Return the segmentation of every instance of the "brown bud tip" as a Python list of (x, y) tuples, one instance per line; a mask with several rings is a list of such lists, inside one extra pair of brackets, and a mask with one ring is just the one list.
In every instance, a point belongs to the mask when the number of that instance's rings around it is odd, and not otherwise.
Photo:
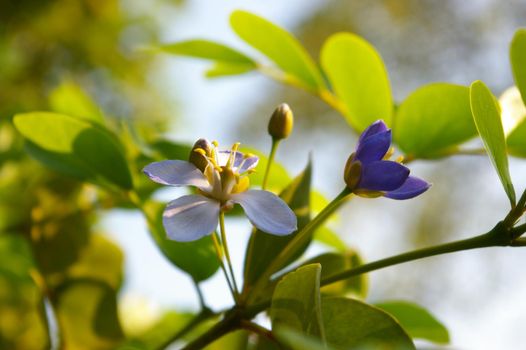
[[(208, 164), (206, 157), (211, 155), (212, 146), (208, 140), (204, 139), (200, 139), (195, 142), (189, 155), (189, 162), (190, 162), (203, 172)], [(206, 155), (201, 154), (203, 153), (197, 150), (202, 150)]]
[(361, 162), (354, 159), (354, 152), (348, 159), (344, 169), (344, 180), (347, 186), (350, 190), (354, 190), (358, 184), (359, 180), (360, 180), (362, 167)]
[(268, 126), (268, 132), (274, 140), (280, 140), (288, 137), (292, 131), (293, 127), (293, 114), (290, 108), (287, 103), (282, 103), (276, 108), (271, 117)]

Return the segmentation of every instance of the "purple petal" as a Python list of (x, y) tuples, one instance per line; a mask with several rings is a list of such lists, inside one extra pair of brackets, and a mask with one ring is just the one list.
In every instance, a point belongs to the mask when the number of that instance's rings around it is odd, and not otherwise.
[(245, 158), (241, 164), (240, 165), (238, 171), (240, 174), (252, 169), (256, 167), (259, 161), (259, 157), (255, 156), (251, 156), (246, 158)]
[(360, 143), (364, 141), (366, 138), (374, 135), (378, 133), (387, 131), (388, 129), (385, 123), (381, 120), (378, 120), (372, 124), (366, 129), (361, 134), (358, 142)]
[(388, 131), (379, 132), (375, 134), (364, 139), (363, 142), (359, 143), (355, 155), (355, 159), (361, 161), (363, 165), (376, 161), (382, 160), (385, 155), (389, 149), (391, 145), (391, 130), (386, 130)]
[(297, 228), (297, 218), (293, 212), (283, 200), (271, 192), (260, 190), (251, 190), (230, 196), (232, 201), (241, 205), (252, 224), (262, 231), (276, 235), (286, 235), (294, 232)]
[(165, 161), (155, 162), (148, 165), (142, 171), (155, 182), (166, 185), (181, 186), (187, 185), (194, 186), (201, 188), (205, 188), (209, 187), (208, 181), (201, 171), (194, 166), (193, 164), (186, 161), (178, 160), (167, 160)]
[(393, 161), (376, 161), (366, 165), (363, 169), (360, 180), (357, 186), (358, 189), (362, 189), (376, 191), (392, 191), (399, 188), (405, 182), (409, 175), (409, 169), (401, 164)]
[[(230, 156), (231, 152), (230, 150), (222, 150), (217, 153), (218, 161), (218, 165), (221, 166), (225, 166), (227, 163)], [(236, 151), (235, 154), (234, 162), (233, 167), (236, 167), (240, 165), (243, 160), (244, 156), (242, 152)]]
[(417, 196), (421, 194), (431, 187), (431, 184), (428, 183), (420, 178), (409, 176), (403, 184), (398, 188), (396, 190), (387, 192), (384, 196), (393, 199), (400, 200), (409, 199)]
[(183, 242), (196, 240), (216, 230), (218, 223), (218, 217), (220, 209), (219, 202), (200, 195), (185, 195), (169, 203), (166, 208), (163, 214), (163, 225), (169, 238), (173, 240)]

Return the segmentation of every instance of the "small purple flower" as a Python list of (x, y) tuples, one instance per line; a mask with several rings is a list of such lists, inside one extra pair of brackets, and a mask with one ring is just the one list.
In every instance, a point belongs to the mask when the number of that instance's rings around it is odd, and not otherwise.
[(382, 196), (394, 199), (400, 200), (412, 198), (421, 194), (429, 188), (430, 184), (423, 180), (413, 176), (409, 176), (410, 170), (398, 161), (392, 161), (388, 160), (392, 154), (391, 141), (391, 130), (387, 128), (383, 121), (379, 120), (368, 127), (360, 136), (356, 150), (349, 158), (345, 167), (344, 179), (349, 189), (354, 193), (360, 196), (367, 197), (375, 197)]
[(192, 151), (201, 155), (205, 165), (198, 169), (199, 162), (191, 162), (179, 160), (168, 160), (151, 163), (143, 169), (144, 173), (157, 183), (175, 186), (195, 186), (198, 190), (199, 194), (186, 195), (169, 202), (163, 214), (163, 224), (169, 238), (176, 241), (193, 241), (211, 233), (216, 230), (220, 211), (226, 211), (232, 208), (236, 203), (241, 205), (252, 224), (262, 231), (276, 235), (287, 235), (297, 230), (297, 219), (295, 215), (285, 202), (273, 193), (262, 190), (249, 190), (249, 180), (247, 175), (253, 171), (258, 162), (258, 157), (236, 151), (239, 144), (235, 144), (231, 150), (219, 151), (215, 142), (213, 146), (205, 140), (199, 140), (195, 145), (206, 145), (205, 149), (198, 147)]

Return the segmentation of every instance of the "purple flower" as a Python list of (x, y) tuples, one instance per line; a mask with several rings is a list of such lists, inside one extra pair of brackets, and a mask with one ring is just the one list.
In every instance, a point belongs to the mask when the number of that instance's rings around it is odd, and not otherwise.
[(392, 138), (391, 134), (391, 130), (387, 128), (383, 121), (379, 120), (368, 127), (360, 136), (356, 150), (349, 158), (345, 167), (344, 179), (349, 189), (354, 193), (360, 196), (367, 197), (373, 197), (384, 196), (392, 199), (396, 199), (400, 200), (412, 198), (421, 194), (429, 188), (430, 184), (423, 180), (413, 176), (409, 176), (410, 170), (398, 161), (392, 161), (388, 160), (392, 153), (391, 142)]
[(241, 205), (252, 224), (264, 232), (277, 235), (287, 235), (297, 230), (297, 220), (295, 215), (285, 202), (273, 193), (262, 190), (249, 190), (249, 180), (247, 175), (253, 171), (258, 162), (258, 157), (236, 151), (239, 144), (235, 144), (231, 150), (223, 151), (218, 150), (216, 142), (213, 146), (205, 140), (199, 140), (196, 145), (206, 145), (206, 147), (194, 147), (193, 151), (201, 155), (204, 166), (195, 167), (199, 162), (190, 162), (179, 160), (168, 160), (151, 163), (143, 169), (144, 173), (157, 183), (175, 186), (193, 186), (197, 188), (199, 194), (186, 195), (169, 202), (163, 214), (163, 224), (169, 238), (178, 241), (193, 241), (211, 233), (216, 230), (220, 211), (226, 211), (232, 208), (236, 203)]

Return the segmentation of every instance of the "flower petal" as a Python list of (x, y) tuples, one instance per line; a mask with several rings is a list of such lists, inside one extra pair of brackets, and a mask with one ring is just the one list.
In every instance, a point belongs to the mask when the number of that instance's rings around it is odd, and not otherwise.
[(409, 176), (403, 184), (398, 188), (396, 190), (387, 192), (384, 196), (393, 199), (400, 200), (409, 199), (417, 196), (421, 194), (431, 187), (431, 184), (428, 183), (420, 178)]
[(241, 163), (238, 170), (237, 168), (238, 173), (242, 174), (243, 173), (256, 167), (259, 161), (259, 157), (255, 156), (252, 156), (245, 158)]
[[(218, 165), (221, 166), (225, 166), (227, 163), (229, 158), (232, 151), (228, 150), (220, 150), (222, 151), (218, 151), (217, 156)], [(233, 167), (236, 167), (240, 165), (243, 160), (244, 156), (242, 152), (236, 151), (234, 157), (234, 162)]]
[(379, 132), (364, 139), (363, 142), (359, 142), (355, 155), (355, 159), (361, 161), (363, 165), (370, 163), (374, 161), (378, 161), (382, 159), (385, 155), (389, 149), (391, 145), (391, 130), (385, 130), (387, 131)]
[(260, 190), (251, 190), (241, 193), (232, 195), (231, 200), (236, 203), (240, 204), (243, 208), (247, 216), (254, 226), (263, 231), (275, 235), (286, 235), (294, 232), (297, 228), (297, 218), (293, 212), (283, 200), (271, 192)]
[(166, 161), (155, 162), (148, 165), (142, 171), (155, 182), (166, 185), (181, 186), (187, 185), (206, 188), (210, 186), (207, 179), (200, 170), (195, 167), (192, 163), (180, 160), (164, 160)]
[(372, 124), (360, 134), (359, 143), (363, 142), (365, 139), (378, 133), (387, 131), (388, 129), (385, 123), (381, 120), (378, 120)]
[(220, 208), (219, 202), (200, 195), (187, 195), (170, 202), (167, 206), (163, 214), (163, 225), (169, 238), (173, 240), (183, 242), (196, 240), (216, 230), (218, 223), (218, 219)]
[(399, 163), (391, 161), (376, 161), (366, 165), (362, 170), (361, 178), (357, 186), (358, 189), (362, 189), (376, 191), (392, 191), (400, 187), (405, 182), (409, 175), (409, 169), (403, 165)]

